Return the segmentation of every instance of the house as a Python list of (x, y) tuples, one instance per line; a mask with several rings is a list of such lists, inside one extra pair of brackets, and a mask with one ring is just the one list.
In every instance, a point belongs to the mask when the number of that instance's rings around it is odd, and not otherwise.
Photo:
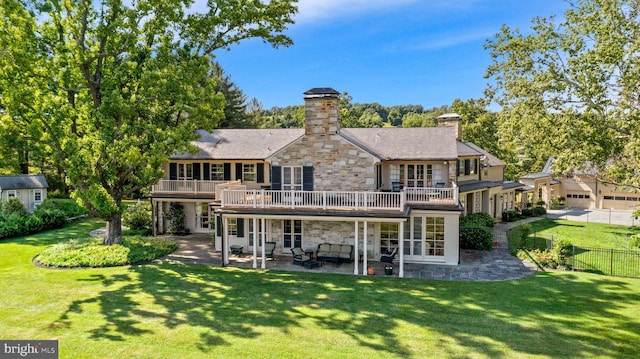
[(632, 210), (640, 204), (640, 193), (632, 188), (624, 188), (600, 180), (593, 171), (579, 171), (558, 175), (552, 174), (552, 166), (555, 159), (550, 156), (541, 172), (521, 177), (519, 181), (533, 187), (533, 196), (534, 202), (539, 198), (549, 204), (553, 197), (564, 197), (566, 206), (571, 208)]
[(31, 212), (40, 204), (42, 203), (47, 196), (48, 184), (43, 174), (31, 175), (10, 175), (0, 176), (0, 200), (7, 201), (11, 198), (19, 198), (27, 210)]
[[(257, 129), (217, 130), (212, 133), (201, 131), (199, 141), (194, 142), (199, 153), (174, 155), (165, 168), (166, 176), (154, 186), (151, 194), (155, 234), (165, 233), (167, 226), (166, 216), (171, 203), (182, 203), (188, 228), (193, 232), (212, 233), (215, 238), (215, 248), (223, 252), (223, 261), (227, 261), (230, 246), (239, 246), (256, 257), (265, 241), (276, 242), (276, 253), (289, 254), (294, 246), (313, 251), (322, 243), (345, 244), (353, 248), (354, 274), (366, 273), (367, 261), (378, 261), (382, 254), (398, 248), (399, 274), (403, 275), (403, 263), (431, 263), (454, 265), (459, 264), (459, 217), (464, 210), (460, 197), (476, 199), (476, 191), (489, 200), (494, 196), (509, 203), (502, 195), (516, 192), (513, 188), (504, 190), (505, 184), (491, 170), (499, 171), (500, 162), (472, 144), (460, 142), (455, 115), (434, 128), (339, 128), (339, 92), (330, 88), (314, 88), (304, 93), (305, 109), (305, 129)], [(491, 181), (490, 185), (477, 190), (469, 188), (463, 196), (459, 190), (460, 181), (466, 183)], [(484, 168), (483, 158), (487, 159), (486, 175), (480, 174)], [(358, 260), (361, 256), (363, 263), (359, 269)]]

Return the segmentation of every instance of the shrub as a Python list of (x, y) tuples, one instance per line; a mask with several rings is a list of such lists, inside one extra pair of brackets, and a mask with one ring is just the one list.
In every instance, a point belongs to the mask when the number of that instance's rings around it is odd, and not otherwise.
[(467, 215), (462, 217), (460, 221), (460, 225), (470, 227), (474, 226), (487, 227), (494, 227), (494, 221), (492, 217), (488, 213), (480, 212), (479, 213), (475, 213)]
[(127, 226), (133, 230), (141, 230), (150, 229), (152, 220), (150, 204), (147, 202), (141, 202), (139, 199), (135, 204), (128, 206), (128, 207), (123, 215), (123, 224)]
[(503, 221), (508, 222), (512, 222), (518, 219), (518, 213), (514, 210), (509, 210), (502, 213), (502, 217)]
[(628, 245), (630, 249), (634, 249), (639, 250), (640, 248), (640, 234), (630, 235)]
[(18, 213), (14, 213), (5, 218), (4, 221), (0, 221), (0, 238), (7, 238), (25, 234), (25, 225), (26, 217)]
[(526, 217), (530, 217), (533, 216), (533, 209), (531, 208), (527, 208), (522, 210), (522, 216)]
[(37, 216), (32, 214), (26, 218), (24, 225), (25, 232), (28, 233), (36, 233), (42, 231), (44, 227), (44, 223), (42, 219), (41, 218)]
[(188, 234), (189, 232), (185, 225), (185, 216), (182, 205), (178, 203), (173, 202), (170, 206), (169, 212), (166, 217), (168, 221), (168, 225), (167, 232), (171, 234)]
[(539, 216), (543, 215), (547, 213), (546, 209), (543, 207), (534, 207), (532, 210), (533, 217), (534, 216)]
[(23, 203), (17, 197), (12, 197), (7, 201), (2, 203), (0, 213), (0, 217), (6, 220), (12, 215), (15, 214), (21, 217), (25, 217), (29, 215)]
[(67, 223), (67, 217), (63, 211), (55, 206), (56, 205), (50, 206), (51, 205), (43, 206), (41, 205), (36, 208), (33, 214), (41, 219), (43, 225), (42, 229), (52, 229), (61, 227)]
[(482, 227), (460, 227), (460, 248), (465, 249), (491, 250), (493, 246), (493, 236), (490, 230), (486, 228)]
[(555, 257), (553, 253), (545, 250), (535, 249), (531, 250), (520, 250), (517, 255), (519, 258), (527, 260), (533, 259), (536, 263), (542, 267), (554, 269), (558, 267), (558, 264)]
[(566, 239), (560, 239), (556, 240), (551, 251), (558, 264), (563, 265), (567, 265), (567, 257), (571, 256), (572, 252), (572, 245), (570, 240)]
[(43, 265), (59, 267), (104, 267), (131, 264), (154, 260), (172, 252), (178, 247), (174, 242), (163, 238), (133, 236), (135, 237), (125, 237), (120, 245), (105, 246), (100, 239), (91, 237), (71, 240), (49, 247), (37, 256), (37, 261)]

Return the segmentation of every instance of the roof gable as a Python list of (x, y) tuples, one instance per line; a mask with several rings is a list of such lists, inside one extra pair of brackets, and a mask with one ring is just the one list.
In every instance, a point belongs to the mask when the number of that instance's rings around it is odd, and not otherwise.
[(26, 189), (41, 188), (48, 188), (48, 184), (45, 177), (41, 173), (36, 175), (16, 175), (0, 176), (0, 190)]

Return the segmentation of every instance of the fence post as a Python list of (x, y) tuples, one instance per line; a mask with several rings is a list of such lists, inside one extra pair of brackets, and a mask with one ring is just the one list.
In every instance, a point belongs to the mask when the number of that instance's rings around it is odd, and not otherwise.
[(613, 256), (614, 250), (612, 249), (610, 249), (610, 273), (608, 274), (613, 275)]
[(572, 271), (576, 270), (575, 269), (575, 245), (572, 245), (572, 264), (571, 262)]

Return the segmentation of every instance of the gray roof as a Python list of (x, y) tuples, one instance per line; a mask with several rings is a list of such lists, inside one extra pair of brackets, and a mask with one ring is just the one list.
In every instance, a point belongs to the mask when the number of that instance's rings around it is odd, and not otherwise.
[(48, 188), (48, 184), (46, 180), (44, 175), (40, 174), (35, 175), (16, 175), (0, 176), (0, 190), (32, 189), (37, 188)]
[(549, 173), (540, 172), (536, 173), (528, 174), (527, 175), (519, 177), (521, 179), (538, 179), (553, 176)]
[(477, 181), (468, 181), (460, 182), (458, 185), (459, 192), (462, 193), (479, 190), (480, 189), (484, 189), (497, 187), (502, 186), (502, 182), (486, 181)]
[(493, 167), (500, 166), (506, 166), (506, 163), (501, 160), (485, 150), (471, 142), (462, 142), (464, 145), (469, 147), (473, 149), (482, 155), (486, 156), (488, 158), (488, 162), (489, 166)]
[(304, 135), (305, 129), (219, 129), (211, 133), (203, 130), (199, 130), (200, 140), (192, 143), (200, 150), (197, 154), (184, 153), (171, 156), (172, 159), (217, 159), (221, 160), (244, 159), (264, 159), (293, 142)]
[(509, 181), (503, 181), (502, 184), (502, 189), (505, 190), (515, 188), (525, 187), (525, 185), (519, 182)]
[(455, 135), (455, 129), (451, 127), (426, 127), (424, 128), (348, 128), (340, 129), (340, 134), (383, 160), (450, 160), (457, 159), (458, 152)]

